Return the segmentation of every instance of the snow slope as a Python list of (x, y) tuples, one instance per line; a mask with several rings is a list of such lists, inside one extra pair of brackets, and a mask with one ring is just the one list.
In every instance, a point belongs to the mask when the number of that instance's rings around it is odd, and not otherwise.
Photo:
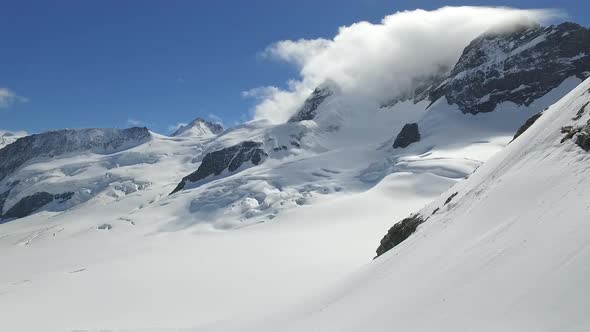
[[(590, 181), (587, 176), (590, 155), (571, 140), (562, 141), (561, 128), (565, 126), (583, 126), (590, 122), (590, 113), (587, 109), (580, 118), (576, 116), (590, 100), (590, 79), (586, 81), (548, 109), (539, 120), (520, 137), (482, 166), (467, 180), (456, 185), (440, 198), (418, 212), (429, 217), (436, 208), (440, 208), (408, 239), (327, 292), (309, 299), (293, 311), (251, 326), (220, 325), (207, 327), (203, 331), (392, 331), (586, 331), (590, 329), (588, 313), (590, 293), (586, 280), (590, 274), (590, 223), (590, 204)], [(459, 194), (444, 207), (445, 199), (455, 191)]]

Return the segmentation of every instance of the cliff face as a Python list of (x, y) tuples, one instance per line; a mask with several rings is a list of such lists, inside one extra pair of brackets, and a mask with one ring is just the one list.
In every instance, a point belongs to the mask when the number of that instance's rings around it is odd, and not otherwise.
[(505, 33), (488, 33), (474, 40), (468, 45), (447, 79), (430, 93), (430, 100), (434, 102), (444, 96), (449, 103), (458, 105), (464, 113), (492, 112), (498, 104), (507, 101), (527, 106), (559, 85), (567, 78), (573, 76), (583, 79), (590, 73), (590, 30), (574, 23), (563, 23), (558, 26), (523, 28), (515, 32)]
[(196, 171), (183, 178), (176, 188), (174, 189), (172, 193), (178, 192), (184, 188), (188, 182), (196, 182), (204, 179), (210, 176), (216, 176), (225, 171), (232, 173), (236, 171), (244, 165), (249, 163), (255, 166), (260, 164), (265, 160), (268, 155), (262, 148), (262, 143), (250, 141), (246, 141), (239, 144), (209, 153), (204, 157), (200, 166)]

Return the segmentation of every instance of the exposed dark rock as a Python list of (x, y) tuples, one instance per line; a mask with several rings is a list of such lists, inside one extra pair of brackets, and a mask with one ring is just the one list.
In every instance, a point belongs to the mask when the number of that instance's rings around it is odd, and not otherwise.
[(59, 203), (62, 203), (70, 199), (74, 196), (74, 193), (72, 192), (64, 192), (66, 193), (58, 194), (54, 195), (54, 199), (57, 200), (59, 200)]
[(99, 225), (97, 228), (97, 229), (102, 230), (108, 230), (112, 229), (112, 225), (107, 223), (106, 223)]
[(443, 206), (449, 204), (454, 198), (455, 197), (458, 195), (458, 192), (456, 192), (454, 193), (448, 197)]
[(576, 139), (575, 143), (587, 152), (590, 151), (590, 128), (588, 125), (585, 130), (581, 131), (576, 138)]
[(318, 107), (330, 96), (334, 93), (328, 86), (322, 86), (315, 89), (312, 93), (305, 101), (303, 105), (289, 120), (289, 122), (297, 122), (305, 120), (312, 120), (316, 115)]
[(528, 129), (542, 116), (543, 112), (539, 112), (532, 116), (528, 119), (525, 122), (517, 131), (514, 136), (513, 139), (514, 140), (521, 135)]
[(1, 194), (0, 195), (0, 219), (1, 219), (4, 206), (6, 199), (7, 199), (10, 192), (10, 190), (9, 190)]
[(17, 139), (15, 142), (0, 149), (0, 181), (30, 160), (36, 158), (50, 158), (64, 154), (76, 152), (111, 153), (123, 150), (137, 146), (145, 142), (150, 138), (150, 134), (147, 128), (134, 127), (127, 129), (89, 129), (65, 130), (55, 131), (27, 136)]
[(566, 134), (561, 140), (561, 144), (568, 140), (575, 138), (574, 143), (586, 151), (590, 151), (590, 119), (586, 125), (578, 126), (566, 126), (561, 128), (561, 133)]
[(215, 176), (219, 175), (224, 171), (234, 172), (243, 165), (247, 163), (259, 166), (269, 155), (261, 148), (263, 143), (250, 141), (246, 141), (239, 144), (209, 153), (204, 157), (200, 166), (196, 171), (183, 178), (176, 188), (172, 192), (172, 194), (183, 189), (187, 182), (196, 182), (204, 179), (210, 176)]
[(3, 219), (21, 218), (25, 217), (31, 214), (40, 209), (49, 203), (55, 200), (59, 200), (59, 203), (62, 203), (70, 199), (74, 194), (73, 192), (68, 192), (60, 194), (53, 194), (45, 192), (40, 192), (23, 198), (2, 215)]
[(411, 144), (420, 141), (421, 136), (420, 135), (417, 123), (411, 123), (409, 124), (405, 124), (401, 131), (397, 136), (393, 144), (393, 148), (405, 148)]
[(389, 108), (395, 106), (399, 102), (410, 100), (415, 104), (421, 101), (428, 99), (433, 90), (439, 86), (444, 80), (448, 78), (448, 73), (450, 70), (450, 68), (440, 68), (436, 74), (423, 78), (419, 78), (414, 81), (412, 85), (414, 88), (410, 92), (404, 93), (380, 105), (380, 108)]
[(590, 102), (586, 102), (585, 104), (581, 106), (581, 107), (578, 111), (576, 115), (572, 120), (578, 120), (582, 117), (585, 112), (586, 108)]
[(463, 112), (473, 114), (493, 111), (498, 104), (507, 101), (527, 106), (537, 99), (558, 86), (568, 77), (575, 76), (581, 79), (585, 79), (590, 68), (590, 30), (574, 23), (563, 23), (556, 26), (527, 28), (523, 27), (516, 31), (497, 33), (487, 33), (471, 42), (466, 48), (447, 80), (431, 92), (429, 99), (433, 102), (444, 96), (449, 103), (458, 105)]
[(390, 228), (388, 232), (381, 241), (379, 246), (376, 251), (378, 257), (382, 255), (393, 248), (398, 245), (405, 240), (412, 234), (416, 231), (417, 227), (425, 221), (420, 215), (414, 215), (400, 221)]

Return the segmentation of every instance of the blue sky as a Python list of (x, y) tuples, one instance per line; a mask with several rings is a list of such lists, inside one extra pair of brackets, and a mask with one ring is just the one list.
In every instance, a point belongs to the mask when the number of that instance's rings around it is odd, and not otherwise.
[(286, 39), (333, 37), (338, 27), (362, 20), (377, 22), (384, 16), (399, 10), (420, 8), (433, 9), (446, 5), (469, 5), (508, 6), (520, 8), (562, 8), (570, 15), (568, 19), (589, 26), (590, 3), (581, 0), (559, 1), (473, 1), (300, 0), (296, 1), (256, 0), (248, 1), (234, 0), (198, 1), (102, 0), (98, 1), (62, 0), (56, 1), (0, 0), (0, 29), (4, 36), (0, 53), (0, 88), (6, 88), (20, 96), (15, 102), (0, 108), (0, 129), (21, 130), (36, 132), (61, 128), (96, 127), (125, 127), (135, 124), (145, 125), (156, 131), (166, 133), (170, 125), (191, 120), (196, 117), (220, 117), (226, 125), (248, 119), (255, 100), (242, 98), (241, 92), (255, 87), (269, 85), (284, 86), (287, 79), (297, 76), (296, 69), (290, 65), (261, 59), (257, 54), (271, 43)]

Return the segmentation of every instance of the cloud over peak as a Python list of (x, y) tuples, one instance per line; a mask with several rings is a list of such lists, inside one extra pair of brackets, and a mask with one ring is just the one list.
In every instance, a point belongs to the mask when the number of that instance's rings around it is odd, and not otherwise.
[(421, 10), (403, 11), (384, 17), (380, 23), (360, 22), (339, 28), (338, 33), (331, 39), (306, 39), (277, 41), (262, 52), (263, 58), (279, 60), (295, 65), (299, 70), (299, 77), (290, 80), (286, 89), (271, 87), (259, 87), (243, 93), (243, 97), (253, 97), (260, 100), (255, 109), (255, 118), (265, 118), (275, 123), (284, 122), (291, 116), (315, 87), (324, 82), (331, 81), (339, 87), (343, 93), (356, 102), (369, 101), (377, 103), (408, 92), (413, 89), (416, 82), (443, 70), (448, 70), (455, 64), (465, 46), (479, 35), (491, 29), (505, 29), (518, 25), (527, 25), (545, 21), (561, 13), (550, 10), (523, 10), (507, 8), (477, 7), (445, 7), (432, 11)]
[(20, 96), (11, 90), (7, 88), (1, 88), (0, 86), (0, 109), (7, 108), (8, 108), (12, 106), (17, 103), (23, 103), (28, 101), (28, 99), (21, 96)]

